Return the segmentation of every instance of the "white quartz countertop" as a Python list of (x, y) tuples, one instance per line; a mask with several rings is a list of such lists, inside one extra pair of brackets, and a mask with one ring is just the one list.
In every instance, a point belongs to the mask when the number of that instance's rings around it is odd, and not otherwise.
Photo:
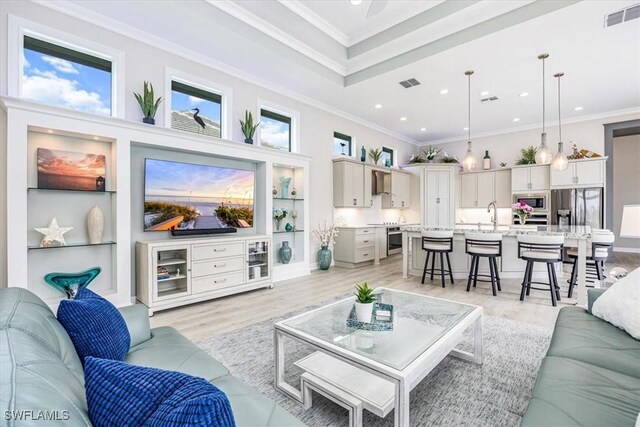
[(494, 230), (492, 226), (488, 225), (479, 228), (477, 224), (470, 224), (468, 225), (457, 225), (453, 228), (424, 227), (420, 225), (406, 225), (401, 227), (402, 231), (412, 232), (431, 231), (448, 231), (452, 230), (454, 234), (464, 234), (468, 232), (493, 233), (499, 233), (505, 236), (532, 235), (563, 235), (568, 239), (586, 239), (591, 237), (591, 226), (559, 226), (555, 225), (535, 226), (529, 226), (507, 225), (499, 226)]
[(405, 223), (401, 224), (397, 223), (399, 224), (377, 224), (355, 225), (345, 225), (337, 227), (339, 228), (385, 228), (396, 227), (419, 226), (419, 224), (417, 223)]

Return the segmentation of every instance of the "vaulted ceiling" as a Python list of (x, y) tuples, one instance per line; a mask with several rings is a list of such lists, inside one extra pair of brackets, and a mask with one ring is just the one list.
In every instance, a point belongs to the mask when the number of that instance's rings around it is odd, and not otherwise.
[[(364, 0), (357, 6), (347, 0), (200, 0), (188, 2), (155, 2), (151, 8), (148, 1), (119, 2), (116, 8), (111, 1), (68, 0), (64, 7), (86, 12), (87, 19), (105, 18), (118, 23), (116, 30), (134, 29), (182, 48), (180, 53), (195, 58), (207, 56), (275, 89), (364, 120), (392, 134), (415, 143), (463, 140), (467, 123), (467, 81), (463, 71), (472, 69), (472, 129), (475, 135), (538, 125), (541, 121), (542, 81), (539, 53), (550, 52), (546, 71), (547, 97), (554, 100), (556, 96), (554, 73), (563, 71), (563, 117), (569, 121), (640, 108), (640, 18), (608, 27), (604, 25), (606, 14), (635, 5), (634, 1), (578, 1), (558, 0), (516, 1), (466, 0), (446, 1)], [(416, 78), (422, 84), (405, 89), (398, 82)], [(549, 119), (557, 115), (556, 101), (548, 101)], [(490, 96), (498, 97), (496, 101), (480, 102)]]

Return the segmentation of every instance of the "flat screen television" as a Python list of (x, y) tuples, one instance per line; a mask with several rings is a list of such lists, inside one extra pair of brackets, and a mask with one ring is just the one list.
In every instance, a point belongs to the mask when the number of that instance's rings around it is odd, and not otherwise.
[(153, 159), (145, 159), (144, 206), (144, 231), (190, 230), (222, 228), (252, 228), (254, 221), (254, 205), (255, 171), (214, 166)]

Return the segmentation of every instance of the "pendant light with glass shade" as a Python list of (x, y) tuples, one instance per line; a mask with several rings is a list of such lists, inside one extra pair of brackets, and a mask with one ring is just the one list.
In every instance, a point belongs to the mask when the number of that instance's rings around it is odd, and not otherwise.
[(548, 52), (538, 55), (538, 59), (542, 59), (542, 98), (543, 102), (542, 109), (543, 115), (542, 119), (543, 127), (541, 137), (541, 142), (539, 146), (536, 151), (535, 158), (536, 164), (541, 164), (545, 165), (551, 163), (552, 155), (547, 145), (546, 140), (545, 113), (546, 113), (545, 106), (545, 61), (549, 56)]
[(464, 73), (468, 78), (468, 134), (467, 151), (463, 159), (463, 166), (465, 170), (471, 170), (475, 169), (476, 165), (476, 160), (472, 154), (471, 145), (471, 107), (471, 76), (474, 72), (473, 70), (469, 70)]
[(560, 171), (568, 169), (568, 159), (563, 150), (563, 146), (561, 128), (561, 113), (560, 90), (560, 78), (565, 74), (561, 72), (555, 74), (554, 77), (556, 77), (558, 82), (558, 124), (559, 134), (558, 151), (553, 160), (552, 165), (553, 168)]

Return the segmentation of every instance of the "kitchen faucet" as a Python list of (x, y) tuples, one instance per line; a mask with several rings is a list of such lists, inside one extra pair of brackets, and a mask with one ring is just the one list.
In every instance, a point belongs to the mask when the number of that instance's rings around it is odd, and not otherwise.
[(489, 203), (487, 208), (487, 212), (491, 212), (491, 208), (493, 205), (493, 215), (491, 219), (491, 221), (493, 225), (493, 229), (497, 231), (497, 210), (496, 201), (493, 201)]

